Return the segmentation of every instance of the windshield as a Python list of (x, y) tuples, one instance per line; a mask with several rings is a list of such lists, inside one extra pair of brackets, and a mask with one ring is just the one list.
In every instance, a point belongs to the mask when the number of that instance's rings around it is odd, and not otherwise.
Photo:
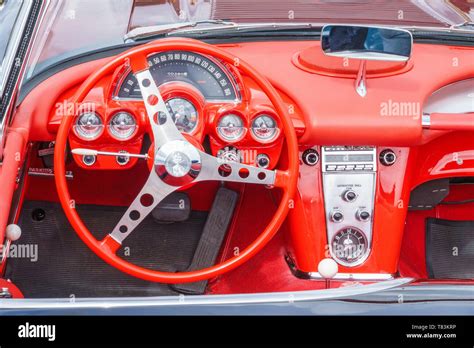
[(13, 1), (9, 0), (0, 1), (0, 21), (1, 25), (0, 36), (0, 83), (0, 98), (3, 94), (4, 85), (3, 82), (5, 81), (9, 66), (10, 66), (9, 61), (14, 54), (13, 49), (13, 42), (15, 38), (13, 34), (13, 29), (20, 12), (22, 1), (16, 0)]
[(93, 50), (125, 43), (123, 37), (133, 29), (167, 24), (217, 19), (231, 21), (241, 24), (284, 23), (308, 23), (320, 25), (328, 23), (357, 23), (387, 25), (406, 27), (428, 27), (447, 28), (465, 23), (473, 13), (474, 3), (468, 0), (439, 1), (409, 0), (392, 1), (382, 0), (257, 0), (99, 0), (50, 0), (47, 11), (40, 28), (38, 38), (35, 43), (26, 78), (28, 80), (54, 63), (65, 58)]

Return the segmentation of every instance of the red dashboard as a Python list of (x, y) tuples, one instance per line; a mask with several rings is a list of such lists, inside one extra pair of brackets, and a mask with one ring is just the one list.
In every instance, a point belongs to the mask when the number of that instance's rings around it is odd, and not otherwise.
[[(354, 267), (340, 266), (341, 273), (376, 273), (393, 275), (397, 270), (410, 191), (423, 182), (441, 177), (474, 175), (473, 133), (466, 131), (431, 131), (423, 129), (421, 120), (424, 103), (436, 90), (451, 83), (474, 77), (473, 53), (472, 48), (414, 44), (412, 59), (403, 66), (378, 65), (368, 66), (367, 84), (368, 94), (364, 99), (354, 92), (354, 73), (359, 62), (336, 59), (325, 65), (328, 59), (320, 53), (319, 43), (311, 41), (291, 42), (254, 42), (219, 45), (223, 49), (241, 58), (267, 77), (280, 94), (287, 107), (299, 139), (300, 155), (310, 147), (321, 155), (323, 147), (343, 144), (352, 146), (367, 145), (374, 147), (377, 159), (386, 148), (396, 153), (397, 163), (387, 166), (380, 165), (375, 169), (372, 249), (365, 263)], [(76, 132), (70, 132), (69, 139), (70, 148), (93, 148), (99, 151), (140, 153), (146, 141), (145, 131), (147, 120), (143, 100), (117, 97), (127, 80), (127, 66), (122, 66), (95, 85), (81, 106), (68, 105), (68, 101), (86, 77), (112, 58), (104, 58), (71, 67), (52, 76), (33, 89), (19, 107), (12, 128), (25, 129), (27, 141), (53, 141), (61, 120), (61, 115), (57, 109), (73, 107), (91, 109), (100, 119), (103, 129), (91, 140), (86, 140)], [(243, 153), (243, 163), (255, 164), (259, 155), (268, 155), (268, 166), (271, 170), (286, 160), (281, 155), (285, 145), (283, 137), (278, 134), (281, 120), (266, 96), (249, 77), (239, 73), (238, 62), (233, 66), (216, 63), (232, 83), (232, 99), (216, 100), (208, 96), (197, 86), (181, 81), (168, 81), (160, 86), (160, 91), (166, 101), (179, 98), (191, 103), (198, 120), (185, 135), (187, 139), (201, 149), (207, 147), (214, 156), (233, 147)], [(301, 161), (297, 196), (288, 219), (289, 256), (296, 269), (305, 273), (316, 272), (318, 261), (327, 256), (327, 207), (324, 202), (322, 163), (310, 166)], [(75, 166), (89, 171), (91, 180), (102, 170), (123, 170), (133, 168), (139, 160), (132, 158), (124, 165), (115, 157), (100, 156), (93, 164), (85, 164), (82, 157), (74, 155)], [(110, 130), (110, 122), (121, 111), (131, 115), (137, 125), (125, 139), (118, 139)], [(268, 141), (256, 138), (252, 129), (255, 119), (264, 114), (272, 116), (277, 132)], [(241, 119), (241, 133), (231, 141), (219, 132), (221, 119), (231, 114)], [(404, 114), (393, 107), (396, 103), (414, 106), (410, 113)], [(121, 202), (120, 198), (109, 197), (109, 203)], [(82, 200), (87, 202), (87, 193), (83, 193)]]

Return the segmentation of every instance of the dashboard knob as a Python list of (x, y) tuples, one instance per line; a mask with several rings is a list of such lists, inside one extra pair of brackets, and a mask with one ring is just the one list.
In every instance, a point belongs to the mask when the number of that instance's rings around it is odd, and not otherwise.
[(382, 165), (386, 166), (390, 166), (393, 165), (396, 161), (397, 157), (393, 150), (389, 149), (386, 149), (382, 151), (379, 156), (379, 159)]
[(358, 210), (356, 214), (356, 218), (360, 221), (361, 221), (365, 222), (370, 220), (371, 216), (371, 215), (368, 211), (361, 209), (362, 210)]
[(87, 166), (92, 166), (96, 161), (96, 156), (92, 155), (84, 155), (82, 158), (83, 163)]
[(314, 149), (310, 148), (310, 149), (305, 150), (302, 155), (302, 159), (305, 164), (311, 166), (313, 166), (317, 164), (319, 160), (319, 156), (318, 152)]
[(331, 212), (331, 219), (332, 221), (337, 223), (343, 221), (344, 217), (342, 213), (341, 212), (336, 210), (336, 211)]
[(258, 167), (262, 168), (266, 168), (268, 167), (270, 163), (270, 159), (269, 158), (266, 154), (258, 154), (256, 158), (256, 163)]
[(118, 152), (123, 154), (125, 155), (123, 156), (116, 156), (116, 162), (120, 165), (122, 166), (127, 164), (130, 160), (130, 158), (129, 156), (125, 156), (128, 152), (122, 150)]
[(357, 196), (357, 194), (352, 190), (351, 189), (344, 191), (344, 193), (342, 195), (343, 200), (347, 202), (354, 202), (356, 200)]

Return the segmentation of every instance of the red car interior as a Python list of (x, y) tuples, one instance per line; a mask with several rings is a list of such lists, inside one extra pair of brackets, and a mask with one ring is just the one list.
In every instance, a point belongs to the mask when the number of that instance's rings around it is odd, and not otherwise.
[[(359, 70), (360, 60), (330, 57), (323, 54), (319, 41), (271, 41), (216, 44), (211, 45), (188, 39), (160, 40), (132, 48), (121, 54), (82, 63), (59, 71), (36, 86), (22, 101), (9, 128), (3, 164), (0, 168), (2, 195), (0, 202), (0, 242), (5, 242), (5, 226), (30, 218), (21, 211), (38, 212), (38, 207), (62, 204), (67, 219), (43, 220), (77, 233), (89, 247), (80, 252), (84, 258), (93, 258), (106, 269), (123, 271), (123, 284), (136, 279), (175, 284), (169, 287), (180, 292), (177, 283), (208, 280), (204, 293), (215, 294), (292, 291), (344, 286), (400, 277), (413, 277), (421, 281), (438, 281), (446, 278), (429, 271), (427, 252), (427, 227), (431, 218), (461, 222), (474, 220), (474, 114), (432, 113), (429, 129), (422, 126), (423, 107), (436, 90), (454, 83), (474, 78), (473, 48), (414, 43), (411, 58), (406, 62), (367, 62), (367, 95), (362, 99), (354, 90), (354, 82)], [(183, 186), (179, 191), (188, 194), (193, 214), (209, 214), (217, 191), (223, 187), (239, 193), (235, 209), (214, 265), (204, 269), (159, 269), (146, 262), (137, 265), (115, 252), (122, 247), (115, 239), (104, 237), (112, 231), (93, 231), (94, 219), (84, 222), (75, 206), (110, 207), (111, 211), (129, 206), (139, 193), (153, 167), (154, 154), (147, 111), (143, 99), (119, 99), (116, 93), (129, 72), (144, 69), (149, 55), (169, 51), (191, 51), (212, 58), (231, 77), (241, 101), (210, 101), (194, 86), (178, 82), (164, 84), (158, 88), (164, 100), (178, 97), (191, 101), (200, 116), (200, 122), (185, 138), (198, 149), (215, 156), (223, 149), (233, 147), (245, 153), (242, 164), (254, 166), (258, 155), (266, 154), (269, 170), (277, 170), (275, 187), (242, 183), (198, 182)], [(328, 209), (328, 190), (334, 190), (336, 196), (348, 194), (349, 189), (328, 184), (323, 156), (339, 145), (375, 153), (373, 209), (370, 209), (371, 237), (369, 254), (359, 265), (339, 264), (338, 274), (347, 275), (327, 282), (319, 276), (318, 267), (321, 260), (330, 257), (328, 231), (337, 217)], [(117, 112), (126, 111), (137, 119), (137, 128), (127, 140), (118, 140), (105, 129), (95, 140), (85, 141), (72, 129), (78, 111), (66, 109), (69, 104), (93, 108), (106, 125)], [(265, 114), (275, 118), (279, 133), (269, 141), (259, 141), (249, 129), (236, 141), (226, 141), (217, 130), (220, 119), (230, 113), (240, 115), (247, 130), (257, 116)], [(440, 180), (449, 194), (433, 207), (412, 207), (417, 188)], [(98, 156), (92, 165), (86, 165), (81, 156), (70, 151), (79, 148), (111, 152), (148, 153), (147, 162), (135, 157), (122, 165), (112, 156)], [(55, 141), (54, 177), (27, 175), (20, 185), (16, 178), (20, 171), (52, 169), (39, 154), (52, 141)], [(2, 271), (25, 296), (48, 296), (47, 291), (29, 291), (23, 275), (15, 278), (20, 266), (2, 262)], [(413, 105), (417, 110), (407, 116), (393, 108), (398, 103)], [(85, 265), (79, 272), (92, 272), (99, 283), (100, 273)], [(472, 282), (473, 277), (452, 277), (449, 281)], [(135, 294), (149, 295), (144, 281)], [(388, 150), (395, 162), (384, 164), (383, 159)], [(357, 182), (353, 188), (355, 197), (364, 195)], [(315, 162), (308, 162), (306, 155), (316, 154)], [(67, 178), (68, 171), (74, 174), (74, 179)], [(64, 107), (64, 113), (58, 113), (58, 107)], [(13, 296), (21, 297), (16, 289)]]

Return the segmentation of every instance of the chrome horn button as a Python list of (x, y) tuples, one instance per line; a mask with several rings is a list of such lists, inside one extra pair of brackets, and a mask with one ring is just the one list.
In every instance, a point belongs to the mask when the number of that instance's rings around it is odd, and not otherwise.
[(200, 173), (202, 165), (201, 157), (198, 150), (192, 145), (186, 141), (180, 140), (175, 140), (167, 143), (160, 147), (155, 156), (154, 162), (155, 170), (159, 177), (166, 183), (173, 186), (181, 186), (192, 182)]

